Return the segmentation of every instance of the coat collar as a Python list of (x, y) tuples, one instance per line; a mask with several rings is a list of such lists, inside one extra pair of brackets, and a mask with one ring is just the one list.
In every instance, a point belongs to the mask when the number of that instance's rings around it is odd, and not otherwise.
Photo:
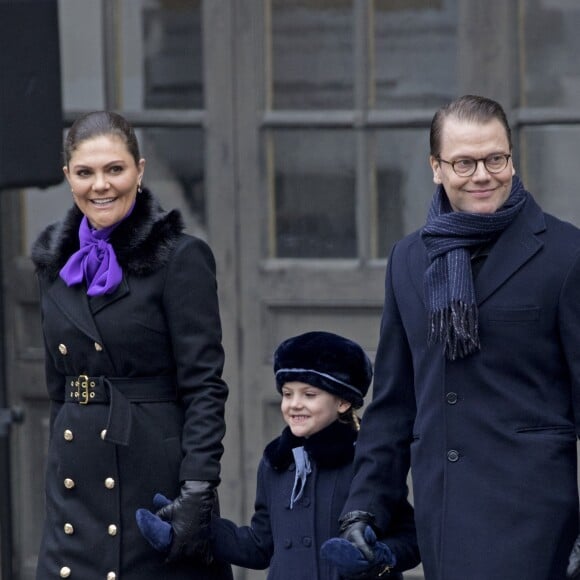
[(530, 197), (519, 215), (509, 227), (505, 230), (492, 247), (474, 283), (478, 305), (482, 303), (502, 285), (543, 247), (543, 242), (538, 234), (546, 230), (545, 216), (533, 198)]
[(337, 420), (329, 426), (308, 438), (294, 437), (289, 427), (285, 428), (280, 436), (268, 444), (264, 451), (264, 455), (275, 470), (280, 471), (287, 469), (293, 462), (292, 448), (303, 446), (317, 465), (322, 468), (334, 468), (351, 463), (354, 457), (355, 445), (358, 433), (350, 424), (343, 423)]
[[(137, 195), (135, 206), (132, 212), (113, 232), (109, 240), (114, 249), (118, 261), (124, 273), (136, 276), (146, 276), (164, 265), (184, 228), (182, 217), (176, 209), (166, 213), (149, 190), (145, 189)], [(83, 213), (74, 205), (62, 221), (46, 228), (33, 245), (31, 256), (38, 272), (51, 280), (56, 279), (61, 269), (72, 254), (79, 249), (78, 232)]]
[[(530, 195), (522, 210), (510, 226), (504, 231), (493, 245), (474, 283), (477, 301), (479, 306), (500, 287), (542, 248), (543, 242), (538, 235), (546, 230), (545, 216), (540, 207)], [(411, 257), (407, 262), (415, 289), (424, 302), (424, 275), (429, 263), (424, 246), (419, 235), (415, 234), (410, 248)]]

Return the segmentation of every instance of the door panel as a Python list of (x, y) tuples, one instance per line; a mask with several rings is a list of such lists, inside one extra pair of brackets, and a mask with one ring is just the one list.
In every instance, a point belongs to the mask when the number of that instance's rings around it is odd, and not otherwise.
[(20, 219), (23, 207), (21, 191), (4, 191), (0, 196), (0, 214), (2, 218), (0, 241), (3, 254), (5, 316), (7, 369), (6, 370), (8, 405), (23, 410), (24, 422), (11, 428), (11, 468), (15, 562), (19, 580), (33, 580), (44, 510), (43, 493), (44, 468), (48, 441), (48, 403), (46, 399), (43, 360), (43, 350), (38, 303), (38, 292), (31, 262), (26, 258)]

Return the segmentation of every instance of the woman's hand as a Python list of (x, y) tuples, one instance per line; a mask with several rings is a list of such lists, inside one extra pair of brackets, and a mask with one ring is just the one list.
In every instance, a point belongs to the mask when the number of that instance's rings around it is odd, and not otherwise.
[(155, 515), (161, 519), (171, 524), (173, 534), (167, 558), (169, 562), (185, 557), (192, 557), (200, 559), (208, 565), (212, 559), (209, 547), (209, 526), (215, 501), (215, 487), (213, 483), (205, 481), (185, 481), (182, 485), (179, 496), (175, 500), (158, 510)]

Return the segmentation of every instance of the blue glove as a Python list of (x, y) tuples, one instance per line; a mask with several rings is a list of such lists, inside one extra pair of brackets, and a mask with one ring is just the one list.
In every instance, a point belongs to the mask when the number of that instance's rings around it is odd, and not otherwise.
[(392, 569), (396, 563), (395, 555), (387, 545), (377, 541), (376, 535), (371, 526), (367, 525), (364, 530), (364, 539), (373, 552), (373, 561), (368, 561), (361, 551), (350, 542), (342, 538), (332, 538), (323, 543), (321, 550), (321, 556), (332, 564), (343, 577), (354, 580), (364, 580), (382, 577), (388, 578)]
[[(170, 523), (163, 520), (158, 516), (146, 509), (141, 508), (136, 511), (136, 518), (137, 524), (144, 537), (157, 551), (168, 554), (173, 537), (173, 531)], [(154, 510), (157, 511), (171, 503), (171, 501), (161, 494), (157, 493), (153, 499)]]

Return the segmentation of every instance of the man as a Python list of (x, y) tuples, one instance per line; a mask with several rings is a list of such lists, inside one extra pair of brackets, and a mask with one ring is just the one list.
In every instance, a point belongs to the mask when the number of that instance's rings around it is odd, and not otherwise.
[(430, 163), (437, 189), (424, 227), (395, 244), (387, 266), (385, 303), (376, 362), (373, 400), (365, 413), (356, 454), (356, 474), (342, 517), (342, 534), (372, 559), (372, 550), (365, 542), (364, 529), (368, 523), (380, 531), (387, 530), (399, 500), (406, 495), (406, 477), (411, 466), (418, 538), (426, 580), (563, 580), (578, 527), (578, 499), (576, 469), (576, 427), (574, 409), (580, 418), (580, 230), (543, 212), (516, 175), (512, 155), (511, 132), (502, 106), (489, 99), (468, 94), (441, 108), (432, 119)]

